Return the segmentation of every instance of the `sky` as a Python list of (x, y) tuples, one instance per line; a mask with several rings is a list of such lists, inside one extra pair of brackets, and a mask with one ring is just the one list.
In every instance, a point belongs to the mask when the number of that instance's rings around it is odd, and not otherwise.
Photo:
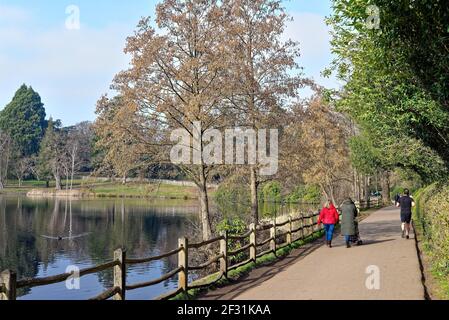
[[(109, 92), (109, 87), (115, 74), (127, 67), (129, 59), (123, 52), (127, 35), (132, 35), (139, 20), (144, 16), (154, 16), (154, 9), (158, 0), (135, 0), (129, 1), (107, 0), (41, 0), (37, 1), (25, 0), (0, 0), (0, 110), (10, 102), (16, 90), (24, 83), (31, 86), (40, 94), (46, 109), (47, 117), (51, 116), (55, 119), (61, 119), (66, 126), (87, 120), (91, 121), (95, 119), (95, 104), (102, 94)], [(318, 83), (327, 87), (338, 88), (338, 82), (334, 79), (323, 79), (320, 74), (329, 64), (332, 58), (329, 42), (330, 36), (323, 19), (331, 13), (330, 0), (284, 0), (287, 11), (295, 19), (286, 28), (285, 37), (299, 42), (302, 55), (298, 62), (304, 69), (305, 76), (314, 78)], [(80, 24), (76, 25), (78, 15)]]

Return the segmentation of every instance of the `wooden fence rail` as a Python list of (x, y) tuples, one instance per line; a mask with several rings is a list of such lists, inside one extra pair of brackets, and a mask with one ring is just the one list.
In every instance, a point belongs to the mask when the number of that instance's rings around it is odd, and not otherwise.
[[(126, 291), (153, 286), (176, 276), (178, 277), (178, 289), (160, 296), (156, 299), (168, 299), (190, 289), (207, 286), (223, 278), (228, 276), (228, 272), (252, 262), (256, 262), (257, 258), (267, 254), (274, 253), (279, 249), (290, 245), (296, 241), (305, 239), (321, 231), (322, 227), (318, 226), (317, 221), (319, 213), (307, 214), (300, 214), (298, 218), (289, 216), (287, 220), (280, 222), (274, 220), (267, 224), (257, 225), (251, 224), (246, 232), (241, 235), (224, 233), (218, 237), (199, 243), (189, 244), (188, 239), (184, 238), (179, 239), (178, 248), (166, 253), (152, 257), (132, 259), (126, 257), (126, 251), (122, 249), (114, 250), (113, 261), (93, 267), (80, 270), (78, 274), (74, 272), (57, 275), (44, 278), (24, 279), (17, 281), (15, 272), (7, 270), (0, 273), (0, 300), (16, 300), (17, 289), (25, 287), (29, 288), (63, 282), (74, 277), (101, 272), (113, 268), (113, 286), (90, 300), (106, 300), (112, 298), (116, 300), (126, 300)], [(142, 264), (174, 256), (178, 255), (178, 267), (159, 278), (140, 283), (130, 284), (126, 283), (127, 274), (126, 269), (128, 265)], [(219, 252), (214, 256), (204, 263), (196, 266), (189, 265), (189, 250), (197, 249), (219, 242)], [(189, 271), (205, 269), (214, 265), (219, 268), (218, 278), (208, 283), (201, 284), (197, 283), (189, 285)], [(369, 208), (373, 204), (378, 207), (382, 204), (378, 200), (373, 203), (363, 201), (355, 204), (361, 209)], [(241, 247), (230, 247), (234, 241), (249, 242)], [(235, 257), (242, 254), (242, 261), (237, 261), (233, 266), (229, 263), (232, 257), (235, 261)], [(269, 237), (262, 239), (258, 239), (269, 233)], [(258, 253), (258, 249), (262, 250), (265, 246), (269, 248)], [(298, 225), (294, 229), (294, 223)], [(284, 242), (279, 242), (284, 238)]]

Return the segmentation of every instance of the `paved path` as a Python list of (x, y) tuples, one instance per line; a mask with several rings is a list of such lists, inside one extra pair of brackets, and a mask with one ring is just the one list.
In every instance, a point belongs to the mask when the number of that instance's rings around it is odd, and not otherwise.
[[(306, 246), (293, 252), (290, 256), (280, 261), (253, 271), (245, 278), (229, 286), (208, 293), (203, 299), (272, 300), (309, 300), (313, 299), (336, 300), (349, 299), (360, 300), (381, 299), (388, 300), (392, 299), (397, 300), (409, 299), (416, 300), (424, 299), (424, 288), (421, 281), (421, 275), (413, 233), (410, 240), (401, 239), (400, 232), (399, 210), (392, 207), (377, 211), (364, 220), (360, 225), (361, 236), (365, 244), (359, 247), (346, 248), (342, 236), (338, 235), (334, 241), (334, 247), (330, 249), (320, 241)], [(380, 273), (380, 290), (369, 290), (366, 285), (367, 279), (370, 275), (366, 273), (369, 266), (377, 266)]]

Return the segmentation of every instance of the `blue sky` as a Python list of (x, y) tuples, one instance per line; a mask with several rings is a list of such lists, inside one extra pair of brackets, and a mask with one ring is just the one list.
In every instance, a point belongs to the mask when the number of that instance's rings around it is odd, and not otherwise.
[[(11, 100), (14, 93), (23, 82), (34, 87), (40, 94), (47, 110), (47, 115), (62, 120), (64, 125), (71, 125), (81, 121), (95, 119), (95, 103), (102, 94), (108, 92), (111, 81), (116, 73), (127, 67), (128, 59), (123, 53), (126, 37), (132, 33), (141, 16), (154, 16), (154, 8), (158, 0), (148, 0), (116, 1), (112, 0), (57, 0), (0, 0), (0, 110)], [(299, 62), (304, 68), (305, 75), (312, 77), (320, 83), (329, 87), (338, 87), (336, 79), (322, 79), (319, 74), (329, 63), (331, 59), (328, 30), (323, 21), (324, 17), (330, 15), (330, 0), (293, 0), (284, 2), (288, 11), (295, 20), (287, 27), (285, 37), (299, 41), (302, 55)], [(67, 30), (66, 25), (67, 15), (66, 8), (71, 5), (76, 5), (80, 11), (80, 30)]]

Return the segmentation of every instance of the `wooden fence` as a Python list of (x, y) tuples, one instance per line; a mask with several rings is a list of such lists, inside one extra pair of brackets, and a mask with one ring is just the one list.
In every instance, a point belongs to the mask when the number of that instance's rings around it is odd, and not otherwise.
[(369, 199), (368, 201), (365, 200), (355, 201), (355, 203), (358, 209), (361, 210), (373, 208), (378, 208), (382, 206), (382, 199), (378, 197), (377, 197), (373, 199)]
[[(302, 214), (294, 218), (290, 216), (283, 222), (279, 223), (274, 220), (267, 224), (255, 225), (251, 224), (247, 232), (240, 235), (232, 235), (225, 233), (213, 239), (199, 243), (189, 243), (188, 239), (184, 238), (179, 239), (178, 247), (172, 251), (157, 256), (138, 259), (127, 258), (125, 250), (121, 249), (114, 251), (113, 260), (97, 266), (80, 270), (78, 276), (73, 272), (42, 278), (33, 278), (17, 280), (15, 272), (8, 270), (0, 273), (0, 300), (15, 300), (17, 289), (25, 287), (29, 288), (48, 285), (63, 282), (75, 276), (81, 277), (86, 275), (100, 272), (113, 268), (113, 286), (90, 300), (106, 300), (111, 298), (115, 300), (126, 300), (126, 291), (152, 286), (178, 276), (178, 285), (177, 289), (161, 296), (156, 299), (168, 299), (188, 290), (208, 286), (228, 276), (228, 272), (251, 262), (255, 262), (257, 258), (270, 253), (275, 253), (279, 249), (290, 245), (297, 240), (303, 240), (321, 231), (322, 227), (317, 224), (318, 212), (307, 215)], [(126, 269), (128, 265), (142, 264), (167, 258), (178, 255), (178, 267), (165, 275), (142, 283), (128, 284), (126, 280), (127, 276)], [(219, 253), (203, 264), (195, 266), (189, 265), (189, 250), (196, 250), (202, 247), (208, 246), (219, 243)], [(212, 281), (205, 283), (195, 282), (189, 285), (189, 271), (193, 271), (205, 269), (215, 264), (219, 267), (218, 277)], [(232, 257), (245, 253), (249, 258), (231, 265)], [(247, 244), (237, 248), (230, 248), (231, 241), (240, 241)], [(367, 208), (371, 203), (359, 203), (360, 208)], [(270, 234), (264, 240), (262, 236)], [(266, 246), (267, 250), (261, 251)]]

